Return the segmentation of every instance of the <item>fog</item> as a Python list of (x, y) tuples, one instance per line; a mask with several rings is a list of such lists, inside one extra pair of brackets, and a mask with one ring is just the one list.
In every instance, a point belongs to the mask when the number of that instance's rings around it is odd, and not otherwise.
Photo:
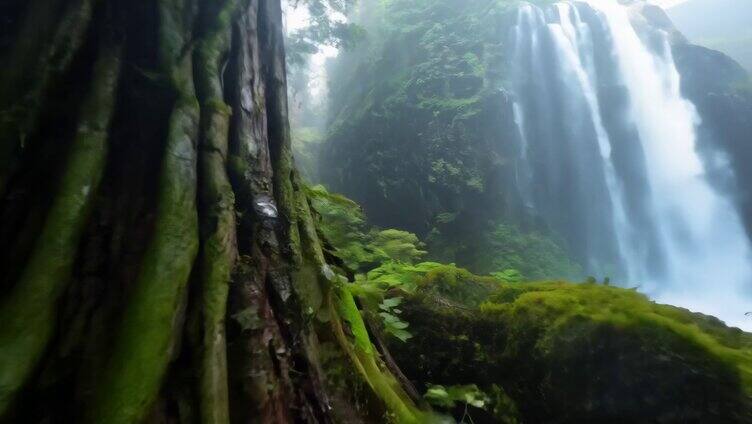
[[(294, 114), (293, 133), (298, 135), (297, 158), (310, 182), (323, 184), (363, 203), (366, 213), (379, 225), (402, 227), (427, 238), (436, 215), (469, 213), (440, 198), (451, 195), (436, 185), (436, 169), (451, 169), (455, 176), (480, 172), (466, 161), (454, 162), (451, 157), (414, 158), (410, 169), (373, 164), (372, 148), (405, 149), (397, 143), (420, 143), (426, 129), (438, 126), (454, 132), (451, 114), (437, 110), (432, 118), (402, 116), (389, 119), (388, 104), (372, 103), (397, 88), (388, 81), (413, 69), (429, 72), (439, 85), (425, 86), (415, 73), (406, 82), (408, 90), (419, 90), (398, 101), (409, 103), (412, 95), (420, 108), (429, 100), (459, 102), (496, 92), (505, 96), (495, 111), (483, 109), (484, 120), (478, 122), (481, 140), (465, 135), (459, 149), (480, 149), (469, 156), (501, 154), (511, 164), (512, 180), (493, 182), (496, 193), (489, 193), (485, 182), (479, 198), (506, 197), (506, 206), (486, 218), (531, 231), (520, 215), (536, 219), (579, 267), (578, 273), (549, 272), (535, 278), (605, 278), (622, 287), (635, 288), (659, 301), (719, 317), (728, 323), (748, 330), (752, 325), (745, 313), (752, 308), (752, 275), (750, 250), (747, 170), (736, 155), (742, 150), (741, 130), (710, 115), (705, 94), (697, 92), (694, 56), (693, 43), (719, 49), (745, 65), (745, 55), (752, 43), (744, 41), (752, 20), (750, 3), (738, 0), (653, 1), (668, 12), (660, 18), (642, 2), (591, 1), (565, 2), (548, 7), (503, 2), (499, 16), (467, 21), (465, 29), (445, 22), (434, 24), (425, 35), (417, 30), (398, 43), (391, 42), (400, 21), (389, 21), (395, 10), (378, 2), (360, 1), (349, 16), (332, 13), (333, 19), (365, 27), (365, 37), (353, 50), (324, 45), (292, 74), (302, 80), (307, 101), (300, 101), (301, 92), (291, 93)], [(386, 210), (396, 200), (386, 190), (378, 194), (367, 179), (380, 180), (389, 174), (400, 180), (415, 178), (415, 189), (436, 192), (432, 206)], [(730, 88), (743, 85), (744, 74), (731, 58), (716, 59), (724, 67)], [(288, 32), (305, 27), (308, 15), (303, 9), (289, 9), (286, 15)], [(452, 70), (453, 56), (480, 61), (476, 69)], [(355, 154), (345, 160), (372, 164), (343, 170), (338, 167), (346, 151)], [(466, 12), (461, 5), (447, 6), (439, 12), (462, 17)], [(477, 272), (487, 267), (473, 268), (476, 253), (465, 253), (464, 265)], [(432, 215), (412, 216), (424, 207), (435, 211)], [(365, 107), (366, 115), (353, 115), (351, 110)], [(464, 86), (476, 77), (478, 86)], [(461, 243), (450, 237), (441, 243)], [(428, 38), (443, 31), (435, 42)], [(416, 47), (426, 49), (415, 57)], [(510, 205), (521, 210), (510, 214)]]

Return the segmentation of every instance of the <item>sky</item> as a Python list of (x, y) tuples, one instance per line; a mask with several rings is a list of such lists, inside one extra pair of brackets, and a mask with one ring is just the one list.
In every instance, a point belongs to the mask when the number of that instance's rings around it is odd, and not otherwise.
[[(309, 87), (312, 98), (322, 98), (325, 93), (327, 81), (324, 67), (326, 60), (337, 56), (338, 50), (331, 46), (320, 46), (319, 52), (311, 56), (309, 65), (312, 73)], [(288, 6), (289, 0), (283, 0), (282, 4), (284, 13), (284, 24), (287, 32), (292, 32), (306, 26), (310, 16), (306, 7), (301, 7), (293, 8)], [(336, 16), (335, 19), (345, 20), (344, 16)]]
[[(305, 7), (299, 7), (295, 9), (287, 7), (286, 8), (288, 1), (283, 1), (283, 6), (286, 11), (286, 25), (290, 31), (301, 27), (306, 24), (308, 18), (308, 14)], [(666, 8), (669, 8), (688, 1), (689, 0), (648, 0), (651, 2)]]
[(652, 2), (665, 8), (668, 8), (685, 2), (688, 0), (651, 0)]

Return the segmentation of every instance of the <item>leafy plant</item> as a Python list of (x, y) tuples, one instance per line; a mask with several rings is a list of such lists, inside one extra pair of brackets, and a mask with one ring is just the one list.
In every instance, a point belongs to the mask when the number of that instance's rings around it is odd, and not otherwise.
[(454, 408), (458, 402), (478, 408), (484, 409), (489, 405), (491, 400), (489, 396), (479, 389), (477, 385), (473, 384), (472, 385), (452, 386), (446, 387), (442, 385), (429, 385), (424, 397), (429, 403), (435, 406), (448, 409)]
[(405, 231), (394, 229), (388, 229), (372, 233), (372, 243), (375, 248), (381, 250), (387, 256), (393, 260), (406, 263), (415, 263), (428, 253), (421, 249), (424, 245), (415, 234)]
[(416, 289), (418, 284), (427, 274), (433, 270), (443, 267), (442, 263), (426, 262), (414, 265), (395, 262), (382, 263), (382, 266), (368, 272), (365, 279), (369, 284), (375, 284), (383, 289), (398, 288), (408, 293), (413, 293)]
[(287, 49), (287, 61), (292, 65), (299, 65), (305, 62), (306, 56), (319, 52), (322, 46), (330, 46), (339, 48), (350, 49), (365, 38), (365, 30), (360, 26), (347, 21), (346, 17), (353, 9), (356, 0), (294, 0), (289, 2), (289, 8), (294, 9), (300, 7), (305, 7), (308, 13), (308, 20), (307, 25), (289, 34), (286, 41)]
[(382, 312), (379, 313), (383, 320), (385, 331), (403, 342), (405, 342), (414, 336), (406, 330), (408, 328), (409, 324), (401, 320), (399, 316), (402, 311), (397, 308), (403, 301), (403, 297), (386, 298), (379, 306)]
[(419, 261), (427, 252), (423, 250), (424, 245), (415, 234), (397, 229), (380, 229), (369, 226), (362, 210), (358, 204), (343, 196), (328, 192), (324, 186), (319, 185), (311, 187), (307, 187), (307, 191), (313, 207), (320, 216), (319, 228), (328, 242), (334, 247), (336, 255), (341, 258), (350, 269), (363, 274), (389, 261), (411, 264)]
[(493, 277), (501, 281), (508, 283), (513, 283), (522, 282), (524, 279), (522, 274), (519, 270), (513, 269), (507, 269), (500, 272), (490, 273)]

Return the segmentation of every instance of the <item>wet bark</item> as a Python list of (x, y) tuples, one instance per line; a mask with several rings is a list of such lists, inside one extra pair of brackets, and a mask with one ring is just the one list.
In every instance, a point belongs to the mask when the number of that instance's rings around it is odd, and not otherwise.
[[(20, 2), (10, 10), (26, 10), (13, 35), (2, 33), (8, 64), (0, 77), (1, 95), (0, 242), (5, 247), (0, 304), (0, 422), (169, 422), (244, 423), (421, 421), (422, 413), (402, 388), (375, 349), (342, 274), (327, 263), (308, 201), (293, 166), (288, 121), (282, 18), (279, 0), (157, 0), (150, 2), (36, 0), (25, 7)], [(34, 26), (48, 25), (36, 35)]]

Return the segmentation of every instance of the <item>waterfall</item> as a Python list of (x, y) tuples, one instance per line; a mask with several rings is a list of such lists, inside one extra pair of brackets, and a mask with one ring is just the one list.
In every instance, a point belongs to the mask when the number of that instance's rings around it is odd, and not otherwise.
[(563, 235), (590, 274), (615, 278), (648, 294), (659, 301), (718, 316), (731, 324), (750, 328), (745, 312), (752, 310), (752, 251), (738, 209), (728, 195), (711, 186), (702, 158), (696, 150), (696, 129), (700, 121), (693, 104), (683, 97), (667, 34), (661, 31), (638, 32), (631, 21), (629, 8), (611, 0), (590, 0), (586, 2), (559, 2), (544, 9), (525, 3), (518, 10), (517, 22), (513, 30), (514, 110), (520, 144), (518, 183), (523, 197), (552, 228)]

